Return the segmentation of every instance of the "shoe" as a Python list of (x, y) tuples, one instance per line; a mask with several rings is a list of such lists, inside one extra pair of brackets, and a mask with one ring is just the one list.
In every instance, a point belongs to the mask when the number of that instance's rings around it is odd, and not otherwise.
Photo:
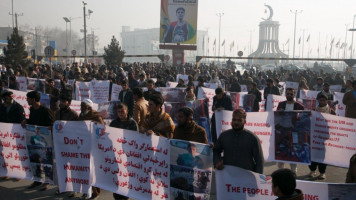
[(35, 182), (37, 181), (33, 182), (28, 188), (27, 186), (27, 189), (31, 189), (41, 185), (43, 184), (40, 182)]
[(42, 185), (44, 186), (39, 189), (41, 191), (45, 191), (49, 189), (49, 185), (50, 184), (46, 183)]
[(317, 177), (320, 179), (326, 179), (326, 175), (323, 173), (322, 173)]
[(67, 197), (71, 198), (76, 197), (74, 198), (80, 197), (80, 193), (74, 192), (70, 192), (69, 196)]
[(91, 197), (91, 198), (88, 199), (92, 200), (97, 200), (99, 196), (100, 195), (94, 195), (94, 193)]
[(313, 178), (316, 177), (316, 172), (315, 171), (311, 171), (308, 176)]

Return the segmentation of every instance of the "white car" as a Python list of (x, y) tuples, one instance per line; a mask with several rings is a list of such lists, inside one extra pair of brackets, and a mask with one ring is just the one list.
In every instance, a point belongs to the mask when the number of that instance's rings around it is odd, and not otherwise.
[(268, 71), (268, 70), (272, 71), (276, 70), (276, 67), (273, 65), (262, 65), (261, 67), (261, 71)]

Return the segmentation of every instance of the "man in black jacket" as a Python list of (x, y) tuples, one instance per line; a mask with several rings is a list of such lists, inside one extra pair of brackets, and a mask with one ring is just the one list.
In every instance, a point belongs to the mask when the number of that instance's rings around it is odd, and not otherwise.
[(2, 90), (1, 98), (2, 98), (4, 102), (0, 107), (0, 122), (11, 123), (20, 123), (25, 119), (25, 115), (24, 108), (19, 104), (12, 98), (13, 93), (10, 91), (4, 90), (3, 92)]
[(273, 84), (273, 80), (271, 79), (267, 79), (267, 86), (264, 90), (264, 99), (266, 100), (265, 103), (265, 110), (267, 107), (267, 100), (268, 94), (279, 95), (281, 95), (278, 87), (274, 86)]
[(134, 100), (133, 94), (132, 90), (128, 87), (128, 84), (126, 80), (122, 80), (121, 83), (122, 89), (119, 94), (119, 98), (120, 102), (125, 103), (127, 105), (128, 109), (128, 113), (131, 118), (133, 116)]

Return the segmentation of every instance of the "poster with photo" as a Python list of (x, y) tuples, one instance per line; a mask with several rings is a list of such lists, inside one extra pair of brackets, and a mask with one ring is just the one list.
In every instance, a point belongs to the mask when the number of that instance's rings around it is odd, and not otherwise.
[(275, 160), (283, 162), (299, 164), (310, 164), (311, 160), (310, 138), (311, 120), (310, 121), (311, 111), (275, 111), (274, 114), (275, 122), (274, 120), (275, 128)]
[(199, 197), (203, 199), (209, 199), (210, 192), (211, 188), (213, 163), (212, 165), (213, 154), (212, 150), (208, 145), (186, 141), (180, 140), (170, 140), (170, 145), (171, 151), (170, 158), (171, 162), (170, 167), (170, 175), (171, 197), (174, 199), (181, 197), (188, 197), (188, 199), (192, 197)]
[(54, 173), (53, 170), (53, 152), (52, 135), (50, 130), (48, 130), (48, 127), (44, 127), (31, 125), (26, 125), (27, 134), (26, 135), (27, 142), (27, 146), (29, 154), (31, 168), (33, 173), (34, 181), (36, 181), (53, 184)]

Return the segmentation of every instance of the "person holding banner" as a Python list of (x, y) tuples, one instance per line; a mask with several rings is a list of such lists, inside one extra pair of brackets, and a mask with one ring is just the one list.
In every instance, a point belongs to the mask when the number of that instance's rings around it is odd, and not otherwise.
[(140, 127), (142, 124), (144, 119), (148, 112), (148, 103), (144, 98), (144, 94), (141, 88), (134, 88), (133, 91), (133, 95), (135, 102), (133, 112), (133, 118), (138, 124)]
[(208, 142), (206, 132), (204, 128), (196, 124), (193, 119), (193, 110), (187, 107), (183, 107), (178, 110), (178, 124), (175, 128), (173, 135), (173, 139), (178, 139), (188, 141), (198, 142), (201, 143), (208, 144)]
[(163, 111), (162, 107), (164, 103), (164, 100), (161, 94), (154, 94), (150, 96), (148, 105), (148, 109), (149, 113), (145, 118), (143, 122), (142, 126), (140, 126), (140, 132), (142, 133), (146, 133), (147, 135), (151, 135), (155, 134), (155, 135), (168, 138), (172, 138), (175, 127), (175, 126), (172, 119), (169, 114)]
[(331, 91), (330, 90), (330, 84), (326, 82), (325, 82), (323, 86), (323, 90), (322, 91), (318, 93), (318, 95), (321, 94), (325, 94), (323, 95), (327, 96), (328, 99), (326, 100), (331, 100), (332, 102), (333, 98), (333, 95)]
[[(229, 95), (226, 94), (223, 89), (219, 87), (215, 89), (215, 94), (216, 94), (213, 98), (212, 112), (213, 111), (217, 111), (228, 110), (232, 111), (233, 109), (232, 105), (232, 101)], [(212, 138), (213, 143), (216, 143), (217, 139), (216, 127), (215, 122), (215, 112), (212, 116), (211, 122), (212, 124), (211, 128)]]
[[(100, 113), (94, 110), (93, 109), (93, 102), (89, 99), (84, 99), (81, 103), (81, 113), (78, 120), (81, 121), (90, 120), (95, 122), (104, 125), (104, 123), (102, 117), (101, 118)], [(91, 198), (93, 199), (99, 196), (101, 192), (101, 189), (96, 187), (92, 187), (92, 196)], [(75, 193), (71, 195), (73, 196), (77, 195)], [(83, 194), (83, 197), (86, 197), (86, 194)]]
[[(222, 132), (219, 137), (213, 150), (214, 154), (214, 165), (217, 170), (222, 170), (224, 167), (224, 165), (230, 165), (238, 167), (258, 173), (263, 174), (264, 157), (259, 138), (252, 132), (244, 128), (246, 121), (246, 112), (242, 109), (237, 109), (232, 113), (233, 118), (231, 123), (232, 129)], [(225, 154), (221, 157), (221, 153)]]
[(78, 120), (78, 116), (79, 117), (76, 111), (75, 111), (70, 108), (71, 102), (72, 101), (71, 94), (61, 94), (59, 98), (60, 101), (59, 106), (60, 110), (56, 112), (56, 120), (74, 121)]
[[(329, 114), (336, 115), (335, 111), (331, 108), (329, 106), (327, 102), (328, 102), (328, 97), (323, 93), (319, 93), (317, 97), (318, 103), (318, 107), (314, 110), (323, 113), (327, 113)], [(326, 178), (325, 172), (327, 167), (327, 164), (315, 162), (312, 161), (310, 166), (309, 164), (309, 167), (310, 171), (309, 176), (313, 178), (316, 177), (316, 169), (318, 168), (320, 174), (317, 178), (324, 179)]]
[(263, 101), (262, 100), (261, 96), (262, 96), (260, 91), (257, 88), (257, 84), (254, 82), (252, 82), (249, 86), (249, 92), (247, 93), (255, 96), (255, 98), (253, 103), (252, 112), (259, 112), (260, 107), (259, 106), (259, 102)]
[[(295, 96), (295, 89), (291, 88), (287, 88), (286, 91), (286, 99), (288, 100), (279, 103), (277, 107), (277, 111), (289, 111), (300, 110), (304, 110), (304, 106), (298, 102), (297, 102), (294, 100)], [(288, 137), (285, 135), (286, 131), (282, 131), (281, 130), (281, 135), (276, 135), (276, 144), (277, 146), (281, 144), (283, 139), (284, 138)], [(295, 164), (290, 164), (291, 168), (291, 170), (295, 173), (297, 173), (297, 165)], [(284, 163), (279, 163), (281, 162), (277, 163), (279, 169), (284, 168)], [(290, 128), (291, 127), (285, 127), (281, 126), (281, 128), (282, 130), (286, 130)]]
[[(131, 118), (128, 114), (128, 109), (127, 105), (123, 103), (119, 103), (117, 106), (117, 110), (118, 118), (115, 120), (111, 122), (109, 126), (112, 127), (124, 129), (128, 130), (137, 131), (139, 130), (136, 121)], [(127, 197), (119, 194), (113, 193), (113, 196), (115, 200), (125, 200), (130, 199)], [(134, 92), (136, 88), (135, 87)]]
[(345, 113), (345, 117), (353, 118), (356, 119), (356, 80), (352, 82), (352, 84), (353, 90), (350, 91), (346, 93), (345, 94), (342, 101), (346, 106)]
[(132, 118), (133, 115), (134, 101), (132, 90), (129, 87), (127, 80), (122, 80), (121, 83), (122, 89), (119, 94), (119, 100), (127, 105), (129, 110), (129, 114)]
[(288, 169), (279, 169), (275, 171), (271, 174), (272, 180), (272, 191), (274, 195), (278, 197), (276, 200), (303, 200), (304, 196), (302, 191), (298, 189), (296, 189), (296, 174), (290, 170)]
[(0, 107), (0, 122), (11, 123), (21, 123), (25, 118), (25, 114), (24, 109), (20, 104), (15, 101), (14, 100), (12, 96), (13, 94), (13, 92), (5, 90), (4, 89), (1, 93), (1, 97), (3, 101), (3, 103)]
[[(30, 107), (30, 112), (29, 119), (24, 119), (21, 123), (22, 127), (26, 129), (26, 124), (41, 126), (47, 126), (50, 130), (55, 120), (54, 114), (53, 113), (50, 109), (43, 105), (41, 105), (40, 100), (41, 96), (39, 92), (35, 91), (32, 91), (27, 93), (27, 102)], [(34, 181), (28, 188), (29, 189), (35, 188), (36, 187), (42, 184), (41, 182)], [(49, 184), (44, 184), (42, 185), (44, 186), (39, 190), (43, 191), (47, 190), (49, 186)]]
[(267, 79), (266, 81), (267, 85), (266, 83), (267, 86), (264, 90), (264, 99), (266, 100), (265, 105), (265, 111), (267, 107), (267, 100), (268, 94), (279, 95), (281, 95), (279, 90), (278, 87), (274, 86), (273, 84), (273, 80), (271, 79)]
[[(156, 91), (155, 88), (155, 84), (153, 80), (151, 79), (147, 81), (147, 91), (146, 91), (142, 94), (144, 94), (144, 98), (147, 102), (152, 94), (160, 93)], [(165, 87), (164, 85), (163, 87)]]

